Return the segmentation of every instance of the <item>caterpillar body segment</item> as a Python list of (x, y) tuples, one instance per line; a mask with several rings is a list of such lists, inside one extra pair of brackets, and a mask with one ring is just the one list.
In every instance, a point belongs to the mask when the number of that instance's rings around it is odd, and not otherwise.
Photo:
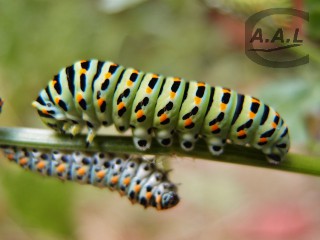
[(202, 82), (190, 81), (175, 77), (165, 77), (159, 74), (145, 73), (132, 68), (125, 68), (117, 64), (107, 61), (87, 60), (89, 61), (80, 61), (62, 70), (51, 80), (46, 88), (40, 92), (39, 97), (33, 102), (43, 122), (50, 127), (61, 132), (77, 135), (86, 125), (88, 129), (87, 142), (91, 143), (98, 129), (102, 126), (108, 126), (112, 124), (121, 132), (131, 128), (135, 146), (142, 151), (150, 147), (153, 133), (162, 146), (171, 146), (173, 139), (173, 134), (177, 132), (181, 147), (187, 151), (192, 150), (198, 138), (202, 137), (206, 140), (210, 152), (214, 155), (221, 154), (227, 139), (235, 144), (250, 145), (262, 151), (270, 163), (279, 163), (289, 150), (290, 144), (288, 129), (283, 120), (275, 110), (256, 98), (238, 93), (228, 88), (210, 86)]
[(164, 77), (162, 76), (150, 73), (146, 73), (143, 78), (140, 85), (132, 104), (133, 108), (131, 112), (130, 120), (130, 124), (132, 127), (133, 141), (135, 145), (139, 147), (140, 150), (145, 150), (150, 148), (152, 137), (152, 131), (154, 114), (158, 96), (159, 96), (160, 90), (164, 80)]
[(173, 141), (173, 132), (175, 131), (178, 124), (181, 105), (184, 99), (184, 94), (186, 86), (186, 81), (180, 78), (171, 77), (167, 77), (162, 87), (161, 93), (158, 97), (153, 120), (153, 130), (155, 134), (157, 141), (163, 146), (171, 146)]
[(125, 154), (119, 155), (104, 153), (90, 153), (63, 151), (51, 151), (43, 149), (30, 149), (5, 146), (1, 146), (1, 150), (8, 159), (24, 168), (44, 175), (56, 177), (62, 180), (68, 180), (77, 182), (83, 184), (89, 184), (99, 187), (118, 191), (122, 196), (126, 195), (132, 203), (138, 203), (146, 207), (154, 207), (158, 210), (163, 210), (173, 207), (178, 204), (179, 198), (176, 185), (169, 180), (166, 172), (157, 168), (154, 162), (145, 160), (140, 157), (131, 157)]

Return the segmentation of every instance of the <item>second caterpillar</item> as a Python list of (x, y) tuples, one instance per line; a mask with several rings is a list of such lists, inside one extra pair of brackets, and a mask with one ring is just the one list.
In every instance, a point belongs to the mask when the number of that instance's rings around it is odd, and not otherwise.
[(24, 168), (44, 175), (56, 177), (62, 180), (69, 180), (84, 184), (89, 184), (103, 188), (107, 187), (111, 190), (115, 190), (119, 192), (121, 196), (127, 196), (132, 203), (138, 203), (146, 207), (154, 207), (158, 210), (170, 209), (179, 203), (179, 197), (177, 193), (177, 186), (168, 179), (168, 172), (159, 169), (153, 161), (148, 161), (141, 158), (127, 155), (117, 155), (109, 153), (91, 153), (64, 151), (52, 151), (44, 149), (34, 149), (20, 148), (13, 146), (0, 146), (1, 150), (8, 159), (18, 164)]

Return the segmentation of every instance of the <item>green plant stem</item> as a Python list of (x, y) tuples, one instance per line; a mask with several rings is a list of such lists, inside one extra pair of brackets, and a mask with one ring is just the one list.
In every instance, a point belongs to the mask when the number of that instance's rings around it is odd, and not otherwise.
[[(209, 160), (232, 163), (281, 170), (291, 172), (301, 173), (320, 176), (320, 157), (295, 154), (291, 153), (287, 155), (287, 159), (279, 165), (272, 165), (267, 162), (264, 155), (257, 149), (241, 146), (228, 144), (223, 154), (219, 156), (212, 156), (208, 150), (205, 143), (202, 139), (198, 141), (194, 150), (190, 152), (186, 152), (181, 149), (176, 140), (172, 147), (166, 148), (161, 146), (154, 140), (150, 149), (142, 154), (162, 155), (175, 155), (183, 157), (191, 157)], [(134, 147), (131, 137), (119, 136), (97, 136), (88, 149), (85, 145), (85, 135), (79, 135), (71, 140), (69, 136), (57, 134), (54, 131), (25, 128), (0, 128), (0, 145), (12, 145), (21, 147), (63, 150), (92, 151), (99, 151), (119, 153), (141, 154), (143, 153)]]

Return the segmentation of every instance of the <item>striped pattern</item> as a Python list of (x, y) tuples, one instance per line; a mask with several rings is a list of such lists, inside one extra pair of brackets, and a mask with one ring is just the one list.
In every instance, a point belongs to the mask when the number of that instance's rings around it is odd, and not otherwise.
[(24, 168), (44, 175), (56, 177), (62, 180), (69, 180), (84, 184), (89, 184), (99, 187), (118, 191), (121, 196), (127, 196), (132, 203), (138, 203), (146, 207), (154, 207), (158, 210), (163, 210), (173, 207), (178, 204), (179, 200), (177, 193), (177, 188), (168, 178), (167, 173), (157, 168), (153, 162), (144, 160), (140, 158), (131, 158), (126, 155), (118, 155), (106, 153), (89, 153), (60, 151), (50, 151), (43, 149), (30, 149), (4, 146), (0, 147), (6, 157), (11, 161), (16, 163)]
[(132, 68), (125, 68), (112, 62), (106, 61), (91, 60), (77, 62), (70, 66), (61, 70), (40, 93), (33, 106), (37, 108), (39, 114), (44, 123), (50, 127), (61, 132), (76, 135), (86, 126), (88, 130), (87, 141), (88, 145), (92, 142), (99, 128), (113, 124), (121, 132), (132, 129), (133, 141), (136, 147), (143, 151), (150, 148), (153, 133), (162, 146), (169, 146), (173, 143), (174, 132), (178, 133), (180, 144), (183, 149), (187, 151), (192, 150), (199, 137), (205, 138), (210, 152), (214, 155), (221, 154), (228, 138), (233, 144), (248, 145), (260, 149), (271, 163), (279, 163), (288, 152), (290, 143), (287, 126), (275, 110), (254, 97), (237, 93), (231, 89), (220, 87), (212, 87), (203, 82), (189, 81), (176, 77), (165, 77), (161, 75), (152, 73), (145, 73)]

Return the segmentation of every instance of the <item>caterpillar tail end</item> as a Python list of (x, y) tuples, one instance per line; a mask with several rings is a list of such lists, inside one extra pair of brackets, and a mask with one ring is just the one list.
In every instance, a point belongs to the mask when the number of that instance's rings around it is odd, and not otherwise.
[(287, 134), (286, 137), (282, 138), (274, 144), (269, 148), (263, 149), (264, 154), (266, 154), (267, 160), (270, 164), (277, 165), (281, 163), (285, 158), (289, 150), (290, 146), (289, 136)]
[(265, 157), (267, 157), (267, 160), (270, 164), (275, 165), (279, 165), (282, 160), (282, 157), (280, 155), (274, 154), (269, 154)]
[(276, 146), (272, 148), (272, 150), (268, 152), (264, 152), (266, 155), (267, 160), (270, 164), (275, 165), (279, 165), (284, 159), (288, 151), (288, 149), (282, 150), (284, 149), (280, 149)]

